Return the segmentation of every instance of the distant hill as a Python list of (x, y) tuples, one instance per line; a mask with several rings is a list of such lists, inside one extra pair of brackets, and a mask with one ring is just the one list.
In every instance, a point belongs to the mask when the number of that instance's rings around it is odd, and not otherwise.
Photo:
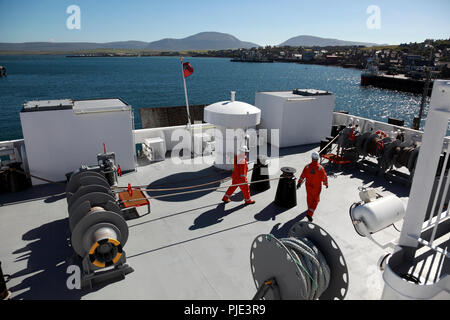
[(321, 47), (332, 46), (366, 46), (368, 47), (373, 46), (377, 46), (380, 44), (373, 43), (359, 42), (347, 41), (336, 39), (324, 38), (306, 35), (302, 35), (295, 37), (291, 38), (284, 42), (278, 46), (293, 46), (297, 47), (298, 46), (310, 47), (317, 46)]
[(168, 51), (195, 50), (211, 50), (232, 49), (258, 47), (255, 43), (241, 41), (235, 37), (229, 34), (214, 32), (204, 32), (181, 39), (164, 39), (152, 42), (134, 41), (124, 41), (103, 43), (81, 42), (36, 42), (14, 43), (0, 43), (0, 51), (29, 52), (47, 52), (51, 51), (56, 52), (63, 52), (100, 49), (142, 49)]
[(204, 32), (180, 39), (176, 39), (168, 38), (152, 42), (148, 44), (147, 49), (158, 50), (178, 51), (183, 50), (209, 50), (232, 49), (245, 48), (260, 47), (257, 44), (249, 42), (242, 41), (229, 34), (214, 32)]
[(99, 43), (81, 42), (36, 42), (14, 43), (0, 43), (0, 51), (31, 51), (35, 52), (40, 51), (59, 51), (63, 52), (68, 51), (87, 50), (102, 49), (142, 49), (149, 44), (147, 42), (137, 41), (122, 41), (120, 42)]

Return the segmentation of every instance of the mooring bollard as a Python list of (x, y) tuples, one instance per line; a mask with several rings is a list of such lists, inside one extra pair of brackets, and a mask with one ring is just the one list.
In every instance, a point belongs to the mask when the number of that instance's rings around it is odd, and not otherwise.
[(10, 292), (8, 291), (1, 266), (1, 260), (0, 262), (0, 300), (8, 300), (10, 296)]
[(274, 202), (278, 205), (282, 207), (289, 208), (295, 207), (297, 204), (296, 179), (294, 175), (296, 171), (294, 168), (290, 167), (281, 167), (282, 174), (281, 174), (276, 193), (275, 201)]
[(269, 164), (267, 158), (264, 156), (258, 156), (257, 161), (254, 166), (253, 168), (251, 180), (252, 184), (251, 183), (250, 188), (252, 191), (261, 192), (265, 191), (269, 189), (270, 189), (270, 181), (266, 181), (257, 183), (252, 183), (263, 180), (268, 180), (269, 178), (268, 168)]

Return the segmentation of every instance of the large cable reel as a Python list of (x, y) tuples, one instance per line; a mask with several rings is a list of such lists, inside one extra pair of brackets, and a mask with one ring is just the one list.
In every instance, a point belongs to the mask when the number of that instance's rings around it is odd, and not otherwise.
[[(92, 283), (99, 278), (104, 279), (118, 275), (123, 276), (133, 270), (125, 264), (126, 258), (123, 249), (128, 239), (128, 226), (122, 214), (119, 206), (107, 180), (102, 174), (92, 171), (78, 171), (71, 176), (66, 189), (72, 246), (76, 254), (82, 258), (84, 272), (82, 282), (92, 287)], [(115, 265), (115, 269), (108, 270), (109, 274), (96, 275), (95, 271)]]
[(73, 248), (79, 256), (84, 257), (88, 254), (91, 255), (97, 255), (97, 259), (91, 260), (96, 267), (104, 267), (118, 262), (117, 254), (122, 252), (122, 248), (126, 244), (128, 237), (128, 226), (123, 218), (120, 214), (120, 209), (115, 200), (110, 194), (99, 192), (92, 192), (80, 196), (69, 208), (69, 224), (72, 235), (71, 239)]
[(80, 187), (77, 191), (68, 198), (66, 199), (68, 204), (68, 207), (71, 207), (81, 196), (94, 192), (98, 192), (107, 194), (113, 197), (115, 196), (111, 189), (106, 187), (102, 185), (94, 184), (90, 184), (92, 185), (80, 186)]
[(79, 188), (84, 187), (82, 186), (98, 185), (102, 186), (110, 190), (110, 185), (104, 175), (94, 171), (77, 171), (71, 175), (66, 187), (66, 192), (67, 200), (69, 201), (73, 194), (77, 192)]
[(288, 238), (278, 239), (270, 234), (263, 234), (256, 237), (252, 244), (250, 255), (251, 270), (257, 291), (254, 299), (260, 299), (273, 300), (277, 299), (286, 300), (307, 300), (314, 299), (323, 300), (344, 299), (347, 293), (349, 279), (347, 266), (343, 254), (334, 240), (324, 229), (314, 223), (304, 222), (298, 222), (288, 231)]
[[(400, 144), (401, 146), (401, 141), (399, 140), (393, 140), (389, 138), (387, 138), (383, 139), (384, 147), (382, 151), (381, 157), (378, 158), (378, 163), (382, 169), (383, 171), (387, 171), (390, 167), (394, 165), (394, 159), (396, 155), (396, 149)], [(384, 142), (384, 140), (386, 140), (386, 142)], [(389, 139), (390, 141), (387, 140)]]
[(128, 239), (128, 227), (124, 219), (118, 214), (114, 212), (105, 210), (100, 207), (94, 207), (78, 222), (72, 231), (72, 236), (71, 240), (74, 251), (81, 257), (88, 257), (90, 262), (96, 267), (102, 268), (117, 264), (123, 256), (123, 247), (126, 243)]
[(367, 140), (371, 135), (373, 133), (369, 132), (364, 132), (356, 137), (355, 144), (356, 149), (360, 155), (365, 156), (369, 155), (365, 152), (364, 146)]

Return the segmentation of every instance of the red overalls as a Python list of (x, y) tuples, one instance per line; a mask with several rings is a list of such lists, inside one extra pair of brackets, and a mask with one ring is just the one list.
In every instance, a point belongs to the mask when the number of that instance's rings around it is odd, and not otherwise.
[(307, 202), (308, 206), (308, 211), (307, 215), (312, 217), (315, 211), (320, 200), (320, 195), (322, 186), (322, 182), (327, 188), (328, 186), (327, 176), (324, 169), (316, 160), (307, 165), (304, 169), (301, 175), (298, 183), (301, 184), (306, 179)]
[[(237, 156), (234, 157), (234, 169), (232, 175), (232, 184), (248, 183), (247, 177), (248, 167), (247, 160), (245, 154), (241, 154), (238, 161)], [(240, 185), (239, 187), (243, 193), (244, 199), (247, 202), (251, 201), (249, 185), (245, 184), (246, 185)], [(230, 186), (226, 192), (226, 193), (222, 200), (227, 201), (231, 196), (234, 192), (238, 186)]]

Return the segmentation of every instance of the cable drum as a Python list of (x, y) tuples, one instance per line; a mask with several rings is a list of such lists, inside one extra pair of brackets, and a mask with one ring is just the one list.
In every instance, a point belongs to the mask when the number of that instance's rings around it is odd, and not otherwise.
[(373, 133), (367, 132), (364, 133), (356, 137), (355, 146), (358, 152), (359, 153), (363, 155), (367, 155), (367, 154), (364, 148), (365, 145), (367, 140), (371, 135)]
[(384, 145), (384, 150), (383, 148), (382, 154), (378, 161), (379, 164), (381, 168), (385, 171), (387, 170), (394, 164), (397, 148), (401, 143), (401, 141), (399, 140), (395, 140), (393, 141), (389, 138), (385, 138), (386, 140), (389, 139)]
[(410, 159), (412, 154), (415, 149), (414, 147), (407, 147), (403, 148), (399, 151), (396, 160), (397, 165), (398, 163), (398, 167), (402, 167), (403, 166), (408, 167), (409, 158)]
[(319, 226), (312, 223), (300, 221), (292, 226), (285, 237), (279, 239), (271, 234), (263, 234), (256, 237), (252, 244), (250, 252), (250, 260), (251, 270), (257, 291), (254, 299), (277, 300), (325, 300), (344, 299), (348, 290), (349, 277), (346, 262), (341, 250), (329, 233)]
[(304, 300), (309, 300), (318, 299), (328, 287), (330, 280), (330, 269), (323, 255), (313, 243), (306, 238), (298, 239), (292, 237), (290, 238), (279, 239), (289, 250), (291, 254), (295, 259), (295, 261), (303, 271), (298, 275), (302, 278), (303, 285), (301, 288), (301, 294)]
[(366, 138), (363, 144), (363, 149), (365, 152), (365, 154), (375, 156), (377, 152), (377, 142), (382, 140), (375, 134), (371, 134), (370, 136)]

